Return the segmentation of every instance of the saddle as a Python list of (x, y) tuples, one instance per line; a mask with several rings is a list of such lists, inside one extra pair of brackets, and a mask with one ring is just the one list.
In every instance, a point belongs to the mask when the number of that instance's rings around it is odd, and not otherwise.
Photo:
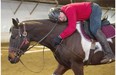
[[(106, 36), (106, 38), (113, 38), (115, 35), (115, 29), (112, 23), (111, 25), (110, 23), (105, 17), (102, 21), (101, 25), (102, 23), (101, 31), (102, 29), (102, 31)], [(84, 37), (88, 40), (93, 39), (97, 41), (96, 39), (90, 30), (90, 24), (89, 20), (82, 22), (81, 29), (81, 31)]]

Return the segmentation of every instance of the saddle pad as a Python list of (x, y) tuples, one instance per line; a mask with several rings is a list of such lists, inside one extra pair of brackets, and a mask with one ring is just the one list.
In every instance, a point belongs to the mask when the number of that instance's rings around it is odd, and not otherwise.
[(106, 25), (108, 26), (104, 26), (102, 27), (102, 31), (106, 36), (106, 38), (113, 38), (115, 35), (115, 27), (114, 29), (113, 25)]
[[(103, 25), (105, 26), (101, 26), (103, 27), (101, 28), (103, 33), (105, 34), (107, 39), (109, 38), (113, 38), (115, 35), (115, 27), (114, 29), (113, 25)], [(81, 31), (84, 37), (88, 40), (92, 39), (89, 37), (89, 34), (88, 36), (82, 27), (81, 25)]]

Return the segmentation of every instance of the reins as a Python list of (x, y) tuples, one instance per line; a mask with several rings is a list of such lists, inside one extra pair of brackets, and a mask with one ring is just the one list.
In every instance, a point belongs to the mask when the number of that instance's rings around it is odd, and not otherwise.
[(24, 67), (28, 70), (34, 73), (38, 73), (42, 72), (42, 71), (44, 68), (45, 63), (44, 58), (44, 53), (45, 45), (43, 48), (43, 55), (42, 53), (43, 59), (43, 65), (41, 70), (39, 71), (34, 71), (27, 67), (22, 61), (23, 60), (19, 60)]
[[(40, 40), (36, 43), (27, 49), (27, 51), (34, 47), (35, 46), (39, 43), (41, 43), (46, 37), (50, 35), (53, 30), (54, 30), (57, 25), (57, 21), (56, 23), (52, 29)], [(44, 53), (45, 45), (43, 48), (43, 66), (41, 70), (36, 72), (31, 70), (32, 69), (30, 69), (23, 63), (21, 59), (19, 60), (24, 67), (30, 71), (36, 73), (40, 73), (44, 68), (45, 63), (44, 58)], [(27, 33), (25, 27), (25, 23), (24, 26), (24, 32)]]

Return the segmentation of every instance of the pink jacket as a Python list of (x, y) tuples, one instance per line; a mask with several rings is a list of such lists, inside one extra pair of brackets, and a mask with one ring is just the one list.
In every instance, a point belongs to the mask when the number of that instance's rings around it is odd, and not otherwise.
[(62, 12), (65, 12), (63, 13), (67, 16), (68, 22), (68, 26), (66, 28), (60, 35), (61, 38), (64, 39), (71, 35), (76, 29), (76, 23), (77, 21), (81, 21), (89, 19), (92, 9), (91, 8), (91, 2), (82, 2), (80, 3), (73, 3), (65, 5), (61, 7)]

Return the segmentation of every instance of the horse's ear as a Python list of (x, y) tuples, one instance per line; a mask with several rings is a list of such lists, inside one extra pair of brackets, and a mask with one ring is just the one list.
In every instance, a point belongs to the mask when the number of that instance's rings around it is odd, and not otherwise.
[(15, 27), (18, 28), (20, 28), (18, 26), (18, 22), (13, 18), (12, 17), (12, 22)]
[(16, 20), (19, 24), (19, 19), (17, 18), (16, 19)]

